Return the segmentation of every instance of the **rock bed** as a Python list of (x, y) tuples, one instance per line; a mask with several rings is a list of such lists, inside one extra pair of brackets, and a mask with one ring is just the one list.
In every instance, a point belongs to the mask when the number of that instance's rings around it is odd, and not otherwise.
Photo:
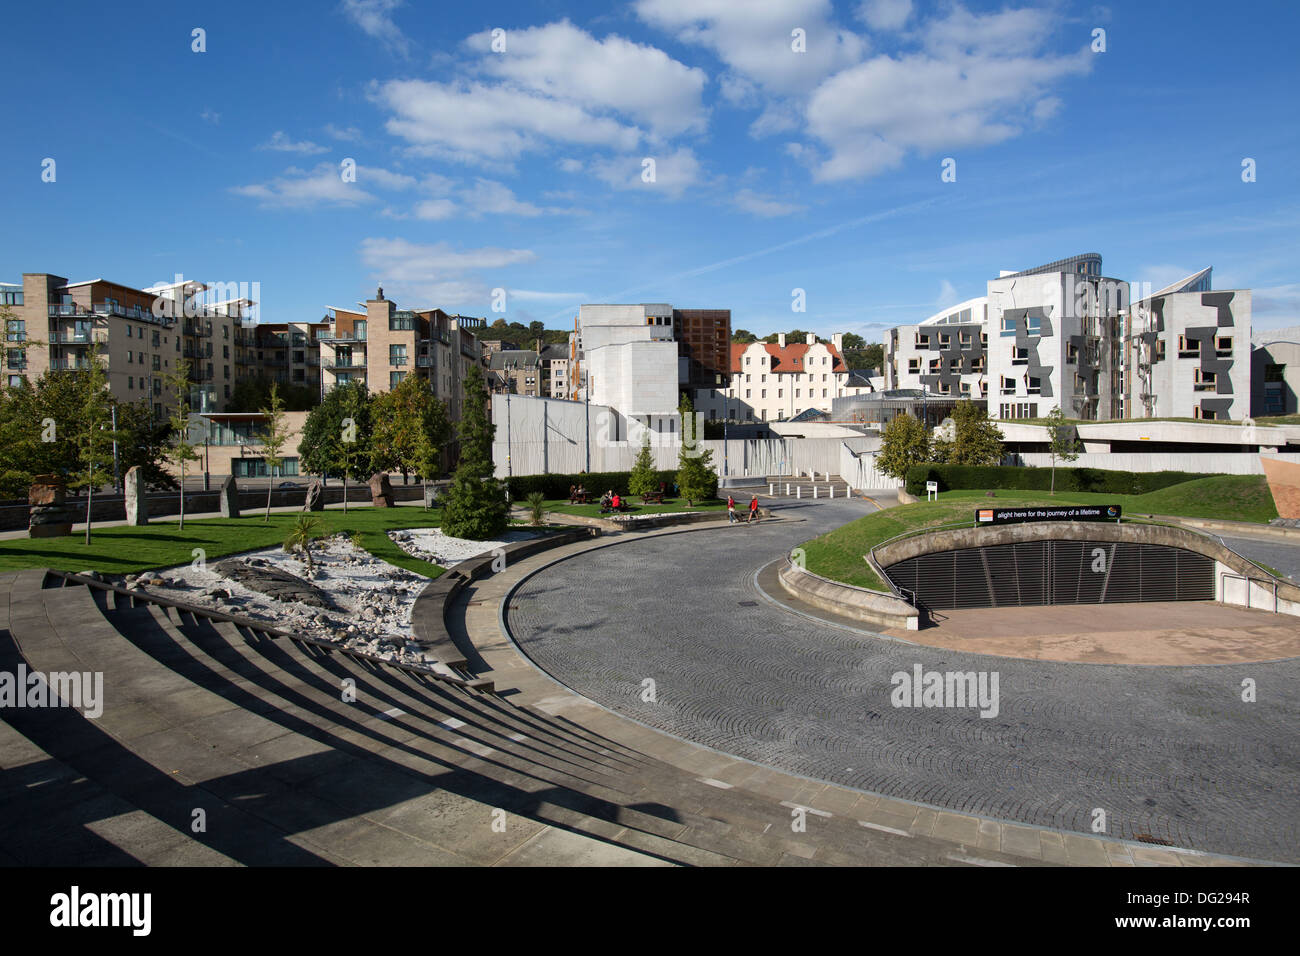
[(537, 537), (540, 532), (525, 530), (511, 530), (502, 535), (499, 540), (487, 541), (474, 541), (452, 537), (435, 528), (416, 528), (388, 532), (389, 538), (402, 550), (413, 557), (445, 567), (449, 567), (515, 542)]
[[(199, 567), (189, 564), (164, 571), (125, 576), (123, 584), (167, 598), (257, 620), (283, 630), (333, 642), (348, 649), (368, 653), (388, 661), (427, 667), (449, 675), (455, 672), (425, 657), (420, 647), (411, 640), (411, 609), (428, 579), (382, 561), (352, 544), (346, 535), (336, 535), (316, 542), (312, 549), (314, 569), (309, 571), (301, 556), (270, 548)], [(223, 565), (238, 565), (240, 578), (264, 568), (291, 574), (326, 595), (329, 607), (321, 608), (294, 601), (279, 600), (222, 575), (217, 569)]]

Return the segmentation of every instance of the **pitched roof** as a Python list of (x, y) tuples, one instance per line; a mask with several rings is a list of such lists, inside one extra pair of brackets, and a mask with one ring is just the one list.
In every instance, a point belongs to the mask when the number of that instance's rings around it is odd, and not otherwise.
[[(789, 344), (783, 349), (777, 344), (764, 344), (764, 348), (772, 358), (771, 368), (774, 373), (797, 373), (805, 371), (805, 355), (811, 347), (806, 344)], [(743, 371), (743, 355), (750, 345), (731, 343), (731, 372), (736, 373)], [(818, 343), (827, 349), (832, 359), (830, 371), (838, 373), (847, 371), (847, 367), (838, 349), (831, 343)]]

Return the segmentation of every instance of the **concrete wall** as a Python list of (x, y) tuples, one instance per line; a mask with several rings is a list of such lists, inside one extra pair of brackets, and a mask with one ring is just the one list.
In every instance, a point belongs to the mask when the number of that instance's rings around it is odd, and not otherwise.
[(902, 482), (879, 471), (875, 465), (875, 452), (879, 447), (880, 439), (874, 439), (874, 448), (870, 450), (855, 450), (846, 443), (841, 443), (840, 452), (840, 462), (838, 473), (852, 489), (860, 491), (895, 489), (903, 487)]
[[(1260, 455), (1235, 453), (1170, 453), (1142, 454), (1082, 453), (1077, 460), (1066, 462), (1057, 461), (1057, 467), (1083, 467), (1132, 472), (1182, 471), (1212, 474), (1265, 474)], [(1052, 457), (1046, 453), (1023, 453), (1016, 456), (1017, 464), (1034, 467), (1050, 467)], [(1300, 455), (1285, 454), (1266, 456), (1283, 461), (1300, 462)]]
[[(557, 400), (511, 396), (507, 405), (506, 395), (492, 397), (492, 414), (496, 429), (493, 451), (496, 476), (630, 470), (641, 447), (640, 437), (609, 407)], [(856, 451), (872, 450), (880, 446), (878, 437), (820, 438), (702, 440), (699, 445), (712, 452), (712, 466), (719, 475), (760, 478), (811, 471), (838, 473), (841, 466), (841, 446), (846, 444)], [(677, 469), (681, 436), (670, 433), (651, 432), (651, 450), (656, 469)]]

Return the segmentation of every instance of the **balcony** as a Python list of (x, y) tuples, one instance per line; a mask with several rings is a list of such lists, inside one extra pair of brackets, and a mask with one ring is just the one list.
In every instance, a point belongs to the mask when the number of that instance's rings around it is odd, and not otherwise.
[(428, 355), (417, 355), (415, 363), (417, 367), (432, 367), (434, 363), (433, 357)]
[(211, 329), (203, 323), (187, 321), (183, 325), (183, 335), (197, 337), (206, 337), (211, 335)]
[(50, 335), (50, 345), (88, 345), (98, 340), (89, 332), (52, 332)]
[(350, 359), (323, 360), (323, 367), (328, 369), (351, 370), (366, 370), (366, 363), (359, 361), (355, 361)]

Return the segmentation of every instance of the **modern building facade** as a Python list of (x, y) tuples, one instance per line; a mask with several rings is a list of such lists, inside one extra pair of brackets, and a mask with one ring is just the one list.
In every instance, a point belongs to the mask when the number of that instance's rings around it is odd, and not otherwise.
[(1258, 417), (1300, 414), (1300, 325), (1280, 329), (1254, 333), (1251, 357), (1252, 415)]
[(1130, 314), (1126, 317), (1124, 401), (1121, 418), (1184, 417), (1208, 420), (1241, 420), (1252, 415), (1251, 290), (1213, 291), (1209, 267), (1133, 304)]
[(936, 314), (918, 325), (897, 327), (885, 335), (886, 388), (921, 391), (938, 398), (963, 398), (986, 402), (989, 418), (1007, 420), (1040, 418), (1058, 406), (1070, 419), (1093, 420), (1162, 417), (1183, 417), (1214, 420), (1246, 418), (1250, 412), (1251, 368), (1246, 343), (1250, 341), (1251, 297), (1250, 290), (1213, 291), (1209, 267), (1135, 303), (1128, 281), (1103, 275), (1101, 255), (1086, 253), (1019, 272), (1004, 272), (987, 283), (986, 294)]

